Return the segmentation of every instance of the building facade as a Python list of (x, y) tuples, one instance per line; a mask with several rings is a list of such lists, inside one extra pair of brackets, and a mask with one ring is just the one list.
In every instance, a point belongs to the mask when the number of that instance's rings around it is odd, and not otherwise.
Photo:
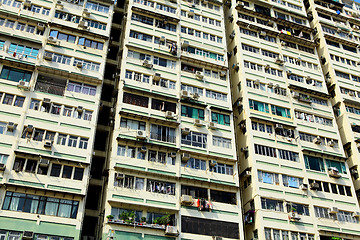
[(359, 157), (359, 126), (358, 110), (359, 108), (358, 93), (357, 89), (359, 85), (359, 73), (358, 69), (359, 63), (359, 26), (360, 22), (359, 15), (360, 4), (350, 1), (343, 1), (342, 3), (316, 2), (308, 1), (307, 5), (313, 19), (312, 26), (318, 32), (317, 37), (319, 45), (318, 51), (321, 56), (321, 60), (323, 73), (326, 79), (339, 130), (347, 157), (350, 170), (358, 198), (360, 197), (360, 185), (358, 173)]
[(115, 108), (114, 131), (110, 140), (111, 148), (108, 183), (104, 205), (104, 222), (102, 227), (103, 239), (212, 239), (222, 237), (226, 239), (242, 239), (242, 219), (238, 180), (238, 173), (229, 78), (228, 74), (223, 9), (222, 3), (215, 1), (130, 1), (125, 8), (127, 18), (123, 28), (123, 42), (120, 72), (115, 77), (119, 79), (117, 100)]
[(318, 28), (313, 28), (317, 18), (314, 13), (309, 17), (308, 2), (290, 1), (245, 1), (228, 3), (227, 26), (229, 65), (234, 111), (234, 120), (240, 169), (240, 184), (244, 216), (244, 231), (245, 239), (323, 239), (359, 239), (359, 207), (349, 165), (342, 145), (350, 141), (340, 137), (342, 129), (338, 130), (339, 118), (333, 114), (333, 102), (328, 91), (326, 78), (322, 71), (324, 57), (321, 49), (318, 38), (324, 41)]
[(23, 1), (1, 1), (0, 8), (0, 82), (1, 86), (0, 97), (0, 195), (1, 201), (0, 224), (0, 239), (43, 239), (62, 240), (79, 239), (85, 211), (85, 201), (89, 183), (90, 167), (95, 139), (95, 131), (99, 110), (101, 93), (113, 11), (113, 3), (109, 1), (50, 1), (30, 0)]

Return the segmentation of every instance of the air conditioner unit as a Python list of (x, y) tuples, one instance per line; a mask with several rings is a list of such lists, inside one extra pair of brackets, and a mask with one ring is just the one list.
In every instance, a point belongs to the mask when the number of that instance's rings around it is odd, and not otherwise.
[(265, 37), (267, 35), (265, 31), (261, 31), (260, 30), (259, 35)]
[(16, 128), (16, 124), (13, 122), (8, 122), (7, 125), (7, 131), (9, 132), (13, 132)]
[(266, 70), (270, 69), (270, 65), (268, 64), (266, 65), (265, 65), (264, 69), (265, 67), (265, 71)]
[(43, 23), (38, 23), (37, 25), (37, 29), (41, 31), (43, 31), (45, 28), (45, 24)]
[(180, 94), (182, 99), (187, 99), (191, 97), (190, 93), (189, 92), (185, 90), (181, 90)]
[(84, 20), (81, 20), (78, 25), (81, 29), (82, 28), (87, 29), (88, 27), (88, 22)]
[(360, 218), (360, 212), (353, 212), (352, 215), (354, 217)]
[(146, 153), (147, 151), (147, 147), (146, 146), (142, 146), (140, 149), (140, 150), (142, 153)]
[(84, 68), (83, 67), (83, 63), (79, 62), (77, 64), (76, 62), (76, 67), (80, 69)]
[(149, 60), (145, 59), (144, 61), (143, 59), (142, 66), (149, 68), (152, 68), (153, 66)]
[(137, 130), (136, 134), (136, 138), (139, 139), (146, 139), (147, 137), (147, 135), (145, 131), (141, 130)]
[(249, 151), (248, 147), (243, 147), (240, 149), (242, 153), (243, 151), (244, 153)]
[(29, 133), (32, 133), (34, 129), (33, 125), (29, 125), (26, 127), (26, 131)]
[(238, 1), (237, 2), (237, 7), (239, 8), (243, 8), (245, 6), (244, 2)]
[(290, 76), (291, 74), (292, 76), (292, 71), (290, 70), (286, 70), (286, 74)]
[(352, 29), (356, 31), (360, 30), (359, 26), (354, 25), (352, 28)]
[(313, 143), (316, 144), (321, 144), (322, 143), (321, 140), (320, 136), (317, 136), (317, 137), (313, 139)]
[(330, 177), (336, 178), (340, 178), (341, 176), (337, 168), (333, 167), (331, 167), (328, 169), (328, 173)]
[(301, 184), (299, 188), (302, 190), (307, 190), (308, 189), (308, 185), (306, 184)]
[(45, 141), (44, 143), (44, 147), (47, 148), (51, 148), (52, 146), (52, 141)]
[(90, 16), (90, 10), (86, 8), (83, 10), (83, 16)]
[(280, 86), (279, 84), (275, 84), (274, 87), (275, 88), (277, 89), (281, 87)]
[(171, 158), (175, 158), (177, 154), (175, 153), (177, 152), (170, 152), (169, 155)]
[(226, 71), (220, 71), (220, 75), (221, 77), (225, 77), (226, 75)]
[(215, 167), (217, 165), (217, 161), (215, 160), (210, 160), (209, 164), (211, 167)]
[(284, 41), (281, 41), (281, 46), (286, 46), (288, 44)]
[(187, 162), (191, 157), (189, 153), (183, 153), (181, 157), (181, 159), (183, 162)]
[(234, 64), (236, 63), (234, 63), (232, 66), (232, 67), (235, 71), (239, 71), (240, 66), (239, 63)]
[(6, 169), (6, 165), (4, 163), (0, 163), (0, 171), (4, 171)]
[(330, 140), (328, 143), (328, 146), (333, 147), (335, 146), (335, 141), (334, 140)]
[(47, 159), (43, 159), (41, 158), (39, 162), (39, 164), (41, 167), (45, 167), (49, 166), (50, 162), (51, 161)]
[(25, 90), (30, 90), (30, 86), (29, 82), (24, 81), (20, 80), (17, 85), (18, 88)]
[(217, 123), (213, 122), (209, 122), (208, 127), (209, 129), (216, 130), (217, 128)]
[(49, 43), (56, 44), (58, 40), (56, 40), (58, 39), (52, 36), (50, 36), (47, 38), (47, 42)]
[(176, 118), (176, 116), (174, 112), (170, 111), (166, 111), (165, 114), (165, 118), (172, 119)]
[(193, 203), (193, 199), (191, 195), (182, 195), (180, 201), (181, 205), (186, 205), (191, 204)]
[(24, 7), (29, 8), (31, 7), (31, 1), (27, 0), (25, 0), (23, 3)]
[(278, 57), (277, 57), (275, 61), (275, 63), (281, 66), (284, 64), (284, 60), (282, 58)]
[(267, 84), (269, 88), (273, 88), (274, 84), (271, 82), (270, 82)]
[(298, 213), (296, 212), (291, 212), (289, 215), (290, 222), (291, 221), (300, 221), (301, 219)]
[(310, 184), (310, 189), (312, 190), (316, 190), (320, 189), (320, 187), (318, 183), (317, 182), (313, 182), (311, 183)]
[(199, 119), (194, 119), (193, 123), (194, 123), (195, 126), (199, 127), (203, 127), (204, 125), (203, 121)]
[(115, 179), (118, 180), (126, 178), (125, 177), (125, 175), (121, 173), (115, 173)]
[(165, 36), (161, 36), (159, 39), (160, 42), (165, 42), (166, 41), (166, 37)]
[(63, 9), (63, 5), (62, 1), (58, 0), (56, 3), (56, 8), (61, 9)]
[(203, 79), (204, 75), (203, 72), (199, 71), (196, 71), (195, 74), (196, 78), (199, 79)]
[(47, 52), (45, 52), (44, 57), (43, 55), (44, 60), (48, 61), (52, 61), (53, 57), (53, 53)]
[(330, 214), (335, 214), (339, 212), (339, 209), (336, 207), (331, 207), (329, 211)]
[(188, 13), (189, 18), (190, 16), (194, 16), (195, 13), (194, 10), (190, 10)]
[(351, 91), (350, 92), (349, 90), (348, 95), (354, 97), (355, 96), (355, 92)]
[(260, 85), (260, 80), (258, 79), (254, 81), (254, 85)]
[(157, 80), (156, 81), (160, 80), (161, 76), (161, 74), (159, 73), (155, 73), (153, 76), (153, 80)]
[(283, 125), (281, 124), (275, 124), (275, 129), (283, 129)]
[(190, 132), (190, 128), (183, 128), (182, 127), (181, 132), (182, 135), (186, 135), (190, 134), (191, 130)]
[(174, 236), (178, 236), (179, 234), (178, 230), (177, 230), (176, 226), (171, 226), (167, 225), (165, 231), (165, 235)]
[(193, 93), (192, 96), (192, 97), (194, 100), (198, 100), (200, 97), (201, 96), (197, 93)]
[(299, 97), (299, 93), (294, 91), (292, 93), (292, 97), (296, 99), (300, 98)]
[(183, 41), (181, 46), (183, 47), (181, 48), (185, 48), (189, 46), (189, 41), (183, 40), (185, 41)]
[(26, 240), (24, 239), (30, 240), (31, 239), (32, 240), (34, 237), (34, 232), (28, 231), (24, 231), (22, 235), (22, 239)]
[(82, 113), (84, 110), (85, 109), (81, 106), (78, 106), (76, 110), (77, 110), (78, 113)]
[(48, 98), (44, 98), (42, 103), (43, 107), (45, 104), (45, 106), (49, 106), (51, 103), (51, 99)]

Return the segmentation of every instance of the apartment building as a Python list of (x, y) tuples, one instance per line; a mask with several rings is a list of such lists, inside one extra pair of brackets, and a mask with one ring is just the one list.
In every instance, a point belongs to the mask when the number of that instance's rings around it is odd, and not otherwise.
[(118, 90), (117, 101), (114, 107), (114, 129), (109, 143), (111, 147), (109, 162), (108, 184), (104, 200), (104, 220), (101, 232), (104, 239), (242, 239), (242, 219), (238, 179), (238, 171), (234, 133), (234, 128), (225, 36), (223, 9), (222, 3), (217, 1), (144, 1), (136, 0), (127, 2), (124, 11), (127, 18), (122, 29), (124, 40), (121, 53), (119, 69), (115, 76), (118, 80)]
[[(321, 27), (312, 28), (312, 24), (317, 23), (317, 17), (314, 9), (333, 13), (329, 17), (335, 17), (335, 11), (326, 9), (318, 4), (331, 5), (336, 9), (343, 4), (326, 1), (311, 2), (312, 15), (310, 23), (307, 15), (308, 3), (294, 0), (264, 1), (251, 1), (227, 2), (226, 19), (230, 78), (232, 85), (235, 133), (238, 152), (241, 196), (244, 215), (244, 229), (245, 239), (309, 239), (360, 239), (359, 222), (359, 208), (350, 168), (342, 146), (350, 141), (353, 148), (357, 144), (339, 136), (344, 130), (338, 130), (337, 123), (346, 122), (334, 114), (327, 84), (328, 78), (322, 71), (325, 62), (322, 49), (334, 49), (325, 41), (338, 42), (333, 35), (326, 39), (321, 37)], [(349, 58), (355, 61), (351, 52), (336, 50), (337, 57)], [(341, 114), (346, 113), (345, 104), (341, 102)], [(342, 68), (351, 69), (352, 66), (339, 63)], [(330, 58), (325, 56), (328, 62), (335, 63)], [(316, 49), (319, 43), (320, 38), (319, 53)], [(337, 96), (341, 96), (339, 87)], [(351, 131), (350, 122), (347, 131)], [(331, 77), (334, 84), (336, 77)], [(356, 86), (355, 82), (347, 83)], [(342, 71), (348, 75), (349, 71)]]
[(113, 12), (113, 3), (109, 1), (87, 1), (77, 0), (57, 1), (29, 0), (24, 1), (4, 0), (0, 2), (0, 86), (0, 197), (1, 201), (0, 222), (0, 239), (20, 239), (65, 240), (80, 239), (80, 232), (84, 215), (85, 203), (90, 173), (90, 165), (93, 155), (94, 138), (99, 109), (105, 63), (109, 42), (110, 28)]
[(339, 130), (347, 157), (350, 170), (358, 198), (360, 197), (360, 180), (358, 175), (359, 155), (359, 117), (359, 91), (360, 73), (358, 69), (359, 63), (359, 46), (360, 7), (359, 3), (348, 1), (337, 3), (318, 1), (310, 1), (306, 3), (309, 12), (313, 18), (312, 24), (313, 28), (317, 30), (317, 37), (319, 44), (318, 52), (321, 57), (321, 61), (323, 72), (325, 76), (334, 109)]

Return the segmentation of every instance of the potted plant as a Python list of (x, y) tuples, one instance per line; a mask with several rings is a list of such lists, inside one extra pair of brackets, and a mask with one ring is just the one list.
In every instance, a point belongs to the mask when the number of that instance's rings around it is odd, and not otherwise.
[(168, 226), (171, 220), (170, 214), (167, 213), (167, 214), (159, 218), (158, 224), (161, 225), (164, 229), (167, 224)]
[(140, 221), (143, 225), (146, 224), (146, 217), (141, 217)]
[(109, 222), (112, 222), (114, 218), (114, 216), (113, 215), (109, 215), (105, 217), (107, 218)]

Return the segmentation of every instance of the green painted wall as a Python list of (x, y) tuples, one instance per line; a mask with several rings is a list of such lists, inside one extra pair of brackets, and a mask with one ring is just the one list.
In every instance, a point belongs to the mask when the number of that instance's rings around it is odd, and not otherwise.
[(4, 230), (22, 231), (26, 230), (27, 231), (32, 231), (35, 233), (68, 237), (72, 237), (76, 240), (79, 240), (80, 230), (76, 229), (75, 225), (67, 225), (55, 223), (47, 222), (42, 222), (38, 225), (36, 220), (30, 220), (14, 218), (6, 217), (0, 217), (0, 228)]

